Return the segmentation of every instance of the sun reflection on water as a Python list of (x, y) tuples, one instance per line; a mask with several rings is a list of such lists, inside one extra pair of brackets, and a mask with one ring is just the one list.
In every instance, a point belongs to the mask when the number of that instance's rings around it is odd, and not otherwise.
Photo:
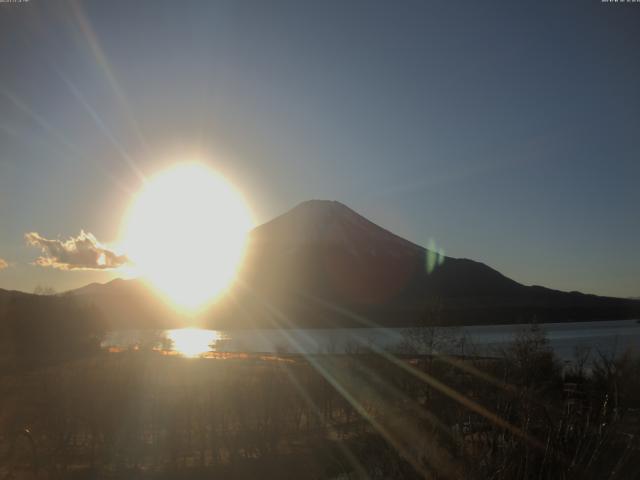
[(222, 338), (219, 331), (194, 328), (178, 329), (168, 330), (166, 333), (167, 338), (172, 341), (171, 349), (176, 352), (184, 356), (193, 358), (201, 356), (215, 349), (215, 343)]

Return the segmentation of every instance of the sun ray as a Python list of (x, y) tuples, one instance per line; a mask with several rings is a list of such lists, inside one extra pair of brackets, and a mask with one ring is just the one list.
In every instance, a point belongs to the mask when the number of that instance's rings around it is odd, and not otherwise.
[[(498, 427), (506, 430), (528, 442), (532, 446), (539, 449), (544, 449), (544, 445), (540, 441), (513, 425), (490, 410), (470, 399), (451, 387), (440, 381), (432, 376), (397, 358), (395, 356), (372, 343), (371, 347), (373, 351), (390, 362), (463, 406), (485, 418)], [(376, 325), (361, 316), (341, 307), (335, 306), (327, 302), (323, 302), (326, 306), (363, 324), (368, 325)]]
[(145, 176), (125, 149), (117, 140), (114, 135), (94, 108), (87, 102), (82, 94), (76, 86), (60, 71), (57, 68), (53, 67), (58, 75), (68, 88), (75, 98), (84, 108), (91, 117), (99, 129), (112, 144), (116, 150), (141, 181), (144, 180)]
[[(409, 452), (405, 444), (406, 438), (412, 438), (415, 444), (421, 437), (420, 432), (414, 432), (409, 425), (409, 430), (403, 429), (399, 431), (386, 425), (369, 413), (346, 382), (341, 379), (339, 373), (344, 377), (344, 372), (339, 369), (332, 370), (327, 363), (320, 358), (323, 356), (310, 355), (293, 335), (288, 330), (293, 327), (293, 323), (276, 307), (256, 293), (253, 289), (243, 282), (239, 284), (251, 293), (268, 312), (272, 314), (271, 320), (288, 342), (296, 348), (316, 371), (338, 392), (365, 421), (411, 464), (413, 468), (425, 478), (429, 478), (429, 473), (414, 455)], [(439, 460), (439, 467), (446, 470), (453, 467), (447, 464), (444, 460)]]
[[(108, 179), (122, 192), (130, 196), (132, 195), (132, 189), (123, 183), (118, 179), (107, 169), (92, 158), (87, 158), (74, 143), (69, 140), (48, 121), (17, 96), (0, 86), (0, 95), (4, 96), (11, 101), (13, 105), (35, 122), (41, 128), (48, 134), (51, 139), (66, 149), (67, 153), (62, 152), (57, 146), (47, 144), (47, 148), (54, 149), (60, 153), (60, 158), (72, 167), (73, 162), (80, 163), (91, 162), (99, 170), (101, 175)], [(28, 142), (34, 142), (34, 138), (30, 138)], [(17, 134), (17, 131), (11, 131), (12, 134)], [(36, 141), (43, 141), (36, 138)]]
[(86, 42), (97, 64), (102, 70), (113, 92), (120, 107), (124, 112), (126, 119), (145, 151), (149, 151), (148, 144), (143, 134), (139, 124), (135, 117), (124, 92), (116, 78), (112, 68), (102, 48), (98, 38), (90, 22), (81, 5), (77, 2), (72, 2), (71, 5), (75, 19)]

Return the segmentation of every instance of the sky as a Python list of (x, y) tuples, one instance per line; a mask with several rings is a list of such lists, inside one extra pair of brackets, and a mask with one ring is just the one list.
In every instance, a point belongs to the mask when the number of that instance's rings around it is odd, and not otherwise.
[[(39, 285), (62, 291), (119, 276), (122, 218), (145, 178), (177, 162), (198, 159), (225, 176), (244, 196), (258, 225), (309, 199), (337, 199), (376, 223), (422, 246), (435, 245), (450, 256), (480, 260), (521, 283), (616, 296), (640, 296), (640, 87), (640, 3), (617, 4), (590, 0), (553, 2), (331, 1), (101, 1), (67, 2), (33, 0), (0, 6), (0, 288), (32, 291)], [(41, 259), (41, 248), (62, 250), (70, 237), (100, 254), (100, 269), (63, 270)]]

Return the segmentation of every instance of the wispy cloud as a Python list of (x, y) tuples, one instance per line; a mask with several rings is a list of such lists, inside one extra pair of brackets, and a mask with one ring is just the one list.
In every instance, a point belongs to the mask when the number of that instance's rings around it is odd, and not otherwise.
[(78, 269), (91, 270), (100, 270), (115, 269), (129, 262), (125, 255), (120, 255), (100, 244), (93, 234), (81, 230), (79, 236), (65, 240), (45, 238), (35, 231), (24, 234), (27, 244), (41, 249), (42, 255), (35, 260), (35, 264), (44, 267), (50, 267), (65, 270), (74, 270)]
[(8, 267), (9, 266), (8, 262), (1, 258), (0, 259), (0, 270), (2, 270)]

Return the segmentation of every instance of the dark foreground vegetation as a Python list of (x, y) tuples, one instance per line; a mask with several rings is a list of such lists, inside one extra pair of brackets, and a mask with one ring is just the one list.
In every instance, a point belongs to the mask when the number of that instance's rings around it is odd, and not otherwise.
[(631, 352), (610, 353), (577, 351), (573, 366), (560, 365), (549, 349), (543, 333), (534, 326), (493, 359), (474, 356), (472, 346), (465, 346), (466, 356), (418, 355), (417, 350), (437, 348), (438, 338), (428, 329), (417, 331), (394, 353), (356, 348), (350, 355), (278, 356), (241, 355), (198, 359), (180, 358), (144, 345), (122, 353), (101, 352), (95, 332), (83, 331), (75, 323), (62, 321), (65, 315), (79, 318), (88, 312), (59, 310), (60, 322), (47, 328), (25, 313), (12, 315), (2, 324), (1, 341), (3, 354), (0, 373), (0, 479), (199, 479), (210, 478), (415, 479), (626, 479), (640, 476), (640, 358)]

